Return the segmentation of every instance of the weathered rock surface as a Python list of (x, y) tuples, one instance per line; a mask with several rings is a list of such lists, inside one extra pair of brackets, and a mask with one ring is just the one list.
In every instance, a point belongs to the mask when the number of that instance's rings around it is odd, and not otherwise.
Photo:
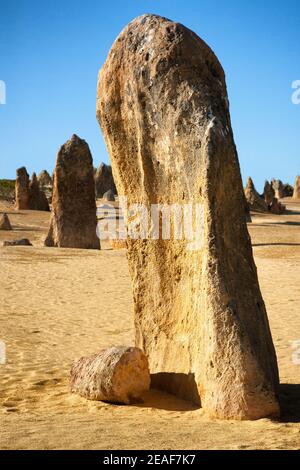
[(260, 212), (266, 212), (268, 211), (268, 207), (265, 201), (259, 194), (255, 188), (253, 181), (250, 177), (247, 180), (247, 184), (245, 190), (245, 196), (251, 210), (257, 211)]
[(276, 357), (264, 304), (261, 294), (245, 219), (245, 203), (237, 154), (231, 128), (224, 72), (214, 53), (196, 34), (181, 25), (154, 15), (145, 15), (131, 22), (117, 38), (99, 75), (97, 105), (97, 117), (102, 128), (109, 151), (118, 194), (127, 196), (129, 203), (142, 203), (149, 209), (153, 203), (177, 204), (198, 203), (203, 207), (204, 215), (203, 242), (200, 247), (191, 250), (188, 240), (127, 239), (129, 266), (133, 284), (136, 337), (136, 345), (146, 352), (155, 385), (200, 403), (209, 414), (223, 418), (252, 419), (279, 414), (279, 407), (276, 395), (279, 380)]
[(109, 201), (111, 202), (115, 201), (115, 199), (114, 192), (111, 190), (109, 190), (103, 194), (103, 198), (105, 201)]
[(139, 348), (120, 346), (122, 347), (112, 347), (92, 356), (79, 359), (72, 367), (70, 381), (71, 391), (92, 400), (99, 400), (117, 403), (129, 404), (141, 398), (141, 394), (150, 389), (150, 376), (147, 358)]
[(73, 248), (100, 249), (100, 242), (96, 234), (97, 220), (96, 213), (95, 190), (92, 157), (87, 143), (74, 134), (71, 139), (64, 144), (60, 149), (57, 158), (54, 174), (51, 222), (49, 232), (45, 242), (46, 246)]
[(110, 190), (114, 193), (112, 194), (117, 194), (117, 192), (112, 172), (112, 170), (111, 166), (101, 163), (95, 174), (95, 181), (96, 197), (98, 198), (102, 198), (104, 194), (105, 193), (109, 190)]
[(32, 246), (32, 243), (27, 239), (26, 238), (22, 239), (9, 241), (5, 241), (3, 242), (3, 246)]
[(5, 212), (0, 218), (0, 230), (11, 231), (12, 229), (12, 227), (8, 216)]
[(297, 176), (295, 183), (294, 188), (293, 198), (296, 199), (300, 199), (300, 176)]
[(46, 211), (50, 211), (49, 204), (46, 196), (42, 190), (40, 188), (39, 183), (37, 177), (35, 173), (33, 173), (30, 181), (29, 188), (29, 209), (31, 210)]
[(15, 187), (15, 194), (16, 200), (15, 209), (18, 210), (28, 210), (29, 208), (29, 176), (25, 167), (20, 167), (22, 168), (17, 169), (17, 175)]

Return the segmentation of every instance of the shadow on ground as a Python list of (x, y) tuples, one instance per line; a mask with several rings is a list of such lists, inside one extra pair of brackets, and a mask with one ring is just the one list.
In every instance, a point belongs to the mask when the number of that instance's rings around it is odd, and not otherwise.
[(289, 243), (276, 242), (272, 243), (253, 243), (252, 245), (253, 247), (268, 246), (300, 246), (300, 243)]
[[(149, 408), (160, 409), (168, 411), (177, 411), (185, 412), (198, 410), (200, 407), (189, 401), (178, 398), (173, 395), (159, 390), (151, 389), (150, 391), (145, 393), (141, 402), (132, 405), (143, 408)], [(280, 387), (279, 396), (281, 411), (281, 417), (276, 421), (284, 423), (300, 423), (300, 384), (281, 384)]]
[(159, 409), (169, 411), (176, 411), (181, 412), (194, 411), (199, 409), (200, 407), (196, 405), (191, 402), (178, 398), (171, 394), (155, 389), (151, 389), (143, 395), (143, 400), (140, 402), (131, 405), (142, 408), (148, 408)]
[(281, 384), (279, 393), (280, 397), (281, 415), (280, 422), (287, 422), (300, 423), (300, 384)]

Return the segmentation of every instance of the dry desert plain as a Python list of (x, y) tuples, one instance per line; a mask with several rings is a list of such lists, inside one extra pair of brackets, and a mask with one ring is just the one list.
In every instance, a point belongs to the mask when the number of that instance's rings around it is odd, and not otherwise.
[[(12, 232), (0, 232), (0, 339), (6, 343), (7, 363), (0, 366), (0, 449), (300, 449), (300, 366), (296, 352), (292, 347), (295, 341), (300, 340), (300, 204), (285, 198), (288, 210), (283, 216), (255, 214), (249, 228), (262, 291), (266, 304), (280, 369), (282, 417), (278, 420), (263, 419), (256, 421), (223, 421), (209, 419), (202, 411), (191, 404), (164, 393), (152, 390), (145, 395), (143, 403), (130, 406), (123, 406), (91, 401), (69, 393), (68, 382), (69, 370), (73, 360), (95, 352), (104, 347), (122, 344), (133, 345), (134, 337), (131, 290), (125, 250), (113, 250), (104, 242), (102, 251), (47, 248), (43, 246), (49, 222), (49, 213), (34, 211), (15, 211), (8, 203), (0, 202), (0, 212), (7, 211), (14, 229)], [(30, 238), (35, 247), (2, 247), (3, 239)]]

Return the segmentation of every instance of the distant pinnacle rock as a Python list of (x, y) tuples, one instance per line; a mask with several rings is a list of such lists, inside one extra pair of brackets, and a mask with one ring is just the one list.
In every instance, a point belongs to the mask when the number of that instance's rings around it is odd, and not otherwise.
[(114, 193), (112, 194), (117, 194), (117, 192), (115, 184), (112, 173), (112, 169), (111, 166), (109, 166), (103, 163), (102, 162), (97, 170), (96, 169), (95, 176), (95, 181), (96, 197), (98, 198), (102, 198), (105, 193), (110, 190)]
[(281, 180), (277, 179), (272, 179), (271, 183), (272, 187), (274, 190), (274, 197), (276, 197), (278, 199), (285, 197), (284, 192), (284, 186)]
[(48, 172), (44, 169), (38, 176), (38, 181), (40, 189), (45, 195), (49, 205), (52, 201), (52, 196), (53, 184), (52, 179)]
[(32, 176), (29, 186), (29, 206), (30, 210), (46, 211), (50, 211), (49, 204), (46, 196), (42, 190), (40, 188), (39, 183), (37, 177), (35, 173), (33, 173)]
[(17, 174), (15, 188), (16, 205), (15, 206), (16, 210), (28, 210), (29, 208), (29, 176), (25, 167), (20, 167), (22, 168), (17, 169)]
[(264, 191), (264, 199), (268, 207), (271, 205), (274, 199), (275, 195), (275, 191), (272, 185), (272, 184), (268, 183), (270, 182), (268, 181), (265, 182)]
[(52, 188), (52, 179), (47, 170), (43, 170), (38, 176), (38, 181), (41, 188), (41, 189), (45, 187), (51, 186)]
[(115, 201), (115, 197), (113, 192), (111, 189), (109, 190), (103, 194), (103, 199), (106, 201), (111, 202)]
[(295, 181), (294, 189), (293, 198), (299, 200), (300, 198), (300, 176), (297, 176), (296, 180)]
[(11, 231), (12, 229), (12, 227), (8, 216), (5, 212), (0, 218), (0, 230)]
[(52, 207), (52, 213), (50, 227), (48, 235), (45, 241), (46, 246), (74, 248), (100, 249), (100, 243), (96, 233), (97, 221), (96, 215), (95, 186), (93, 174), (93, 163), (88, 144), (77, 136), (73, 135), (59, 150), (54, 173)]
[(248, 176), (247, 183), (245, 190), (245, 196), (248, 203), (250, 209), (255, 211), (262, 212), (266, 212), (268, 211), (268, 207), (265, 201), (259, 194), (256, 190), (253, 181), (250, 176), (249, 178)]

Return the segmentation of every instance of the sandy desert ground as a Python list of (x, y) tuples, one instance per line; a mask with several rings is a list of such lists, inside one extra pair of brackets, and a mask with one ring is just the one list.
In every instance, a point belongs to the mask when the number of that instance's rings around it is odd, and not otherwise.
[(252, 449), (300, 449), (300, 368), (292, 342), (300, 339), (300, 205), (286, 199), (289, 211), (283, 216), (256, 215), (249, 227), (262, 290), (266, 304), (279, 362), (281, 381), (282, 418), (276, 421), (264, 419), (253, 422), (222, 421), (208, 419), (201, 409), (164, 393), (153, 390), (145, 395), (144, 402), (133, 406), (121, 406), (89, 401), (68, 392), (68, 377), (71, 363), (75, 359), (110, 345), (133, 344), (132, 298), (125, 250), (112, 250), (104, 243), (102, 252), (66, 249), (44, 248), (42, 244), (46, 234), (49, 218), (47, 213), (24, 211), (16, 212), (5, 203), (0, 203), (0, 211), (8, 211), (14, 230), (10, 232), (0, 232), (0, 246), (4, 239), (29, 238), (35, 247), (0, 247), (0, 340), (5, 341), (7, 349), (7, 363), (0, 366), (0, 449)]

